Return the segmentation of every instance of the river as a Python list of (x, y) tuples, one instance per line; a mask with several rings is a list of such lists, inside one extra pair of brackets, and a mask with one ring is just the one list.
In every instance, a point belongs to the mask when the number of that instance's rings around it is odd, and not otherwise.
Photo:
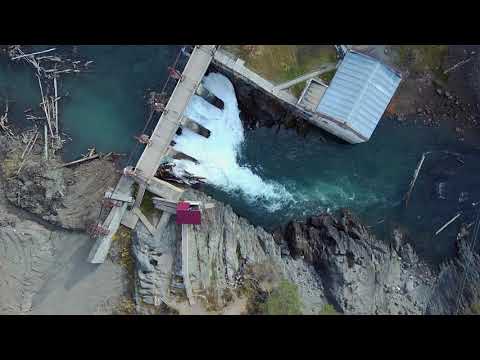
[[(207, 177), (208, 183), (203, 190), (217, 199), (231, 205), (238, 214), (269, 230), (285, 225), (290, 219), (300, 219), (325, 211), (335, 211), (343, 207), (351, 208), (369, 225), (379, 238), (388, 238), (393, 226), (400, 226), (406, 230), (418, 253), (431, 262), (438, 263), (453, 253), (455, 236), (460, 223), (473, 221), (476, 203), (480, 201), (478, 148), (458, 142), (450, 125), (434, 128), (384, 117), (369, 142), (358, 145), (342, 144), (327, 140), (315, 129), (304, 138), (299, 136), (292, 130), (262, 128), (246, 132), (241, 127), (235, 93), (225, 82), (211, 80), (211, 87), (222, 87), (215, 93), (225, 101), (224, 111), (211, 108), (200, 98), (195, 98), (188, 109), (189, 115), (212, 130), (212, 137), (206, 140), (185, 131), (177, 140), (177, 148), (188, 153), (192, 149), (202, 145), (202, 150), (189, 154), (201, 160), (202, 165), (195, 168), (190, 164), (183, 163), (190, 171)], [(135, 145), (133, 135), (138, 134), (144, 126), (147, 115), (144, 96), (147, 89), (159, 89), (167, 77), (167, 67), (175, 60), (179, 46), (85, 46), (78, 46), (78, 52), (94, 62), (93, 73), (65, 77), (61, 83), (60, 95), (69, 95), (61, 102), (60, 114), (63, 131), (73, 139), (64, 146), (64, 160), (75, 159), (93, 145), (98, 151), (128, 153)], [(19, 126), (26, 126), (23, 110), (40, 102), (38, 85), (29, 66), (9, 64), (4, 58), (0, 63), (0, 95), (12, 99), (10, 118)], [(436, 151), (425, 161), (407, 209), (402, 201), (417, 163), (424, 151)], [(463, 212), (461, 217), (438, 236), (434, 236), (435, 231), (459, 212)], [(462, 154), (460, 163), (456, 157), (438, 152), (446, 150)], [(442, 181), (445, 192), (438, 196), (436, 189)], [(62, 47), (69, 52), (71, 47)]]

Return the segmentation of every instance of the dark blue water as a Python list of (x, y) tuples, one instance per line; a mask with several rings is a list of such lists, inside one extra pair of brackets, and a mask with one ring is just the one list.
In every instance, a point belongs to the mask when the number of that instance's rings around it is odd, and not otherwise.
[[(291, 219), (300, 219), (326, 211), (334, 212), (342, 207), (351, 209), (372, 228), (379, 238), (387, 239), (393, 228), (398, 226), (407, 232), (417, 251), (428, 260), (437, 263), (454, 252), (454, 242), (460, 223), (473, 221), (475, 208), (474, 204), (480, 201), (480, 150), (474, 145), (462, 143), (456, 139), (452, 125), (445, 125), (439, 128), (430, 128), (410, 123), (406, 124), (384, 117), (369, 142), (357, 145), (343, 144), (324, 140), (323, 134), (315, 130), (303, 138), (291, 130), (259, 129), (247, 133), (240, 161), (253, 169), (265, 179), (275, 180), (286, 187), (298, 201), (274, 212), (266, 212), (265, 208), (246, 204), (242, 195), (238, 193), (227, 193), (210, 188), (206, 190), (218, 199), (230, 203), (239, 214), (268, 229), (284, 225)], [(403, 200), (422, 152), (433, 151), (426, 159), (416, 183), (407, 209)], [(458, 220), (437, 236), (433, 234), (459, 211), (463, 214)], [(445, 199), (440, 199), (435, 188), (439, 182), (445, 182)], [(444, 154), (445, 150), (461, 154), (461, 162), (455, 156)]]

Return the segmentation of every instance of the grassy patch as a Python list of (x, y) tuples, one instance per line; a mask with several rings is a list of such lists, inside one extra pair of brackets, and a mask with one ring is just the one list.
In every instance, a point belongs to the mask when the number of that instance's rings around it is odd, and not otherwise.
[(335, 69), (328, 72), (321, 74), (320, 77), (327, 85), (330, 84), (330, 83), (334, 76), (336, 72), (336, 69)]
[(113, 310), (113, 315), (132, 315), (136, 314), (136, 307), (132, 299), (124, 297), (119, 302), (115, 307)]
[(245, 266), (244, 279), (240, 287), (236, 289), (236, 294), (238, 298), (242, 297), (247, 298), (247, 304), (246, 308), (247, 314), (255, 315), (258, 314), (263, 314), (263, 306), (265, 303), (272, 287), (279, 282), (278, 272), (271, 263), (265, 262), (267, 263), (252, 264)]
[(448, 51), (448, 45), (401, 45), (392, 47), (397, 51), (397, 57), (396, 61), (398, 65), (406, 67), (412, 71), (417, 72), (422, 72), (431, 71), (438, 80), (446, 81), (446, 76), (443, 72), (443, 63)]
[(164, 303), (163, 302), (158, 306), (152, 304), (148, 304), (140, 300), (140, 304), (142, 309), (142, 314), (149, 315), (179, 315), (179, 311), (175, 309), (170, 307)]
[(22, 159), (20, 158), (21, 154), (19, 152), (15, 151), (12, 153), (2, 161), (2, 170), (5, 178), (7, 178), (17, 174), (16, 173), (21, 163), (22, 163)]
[(307, 81), (305, 81), (300, 83), (299, 83), (291, 87), (290, 90), (293, 95), (299, 99), (307, 83)]
[(319, 315), (339, 315), (340, 313), (336, 311), (332, 304), (325, 304), (322, 309), (318, 314)]
[(131, 252), (132, 236), (132, 231), (125, 226), (121, 225), (115, 234), (113, 235), (112, 240), (119, 248), (118, 259), (117, 258), (118, 263), (124, 267), (128, 271), (129, 276), (133, 276), (134, 268), (133, 257)]
[(283, 279), (276, 288), (271, 292), (266, 301), (261, 307), (263, 315), (298, 315), (302, 314), (302, 304), (298, 293), (298, 289), (296, 285)]
[(154, 197), (154, 194), (150, 193), (151, 192), (146, 191), (141, 204), (140, 208), (146, 217), (150, 219), (152, 215), (156, 210), (154, 206), (152, 198)]
[(291, 80), (306, 73), (314, 70), (325, 64), (336, 62), (336, 51), (334, 47), (330, 45), (231, 45), (223, 47), (228, 51), (245, 60), (245, 65), (266, 79), (275, 83), (280, 83)]
[(466, 312), (467, 315), (480, 315), (480, 303), (476, 303), (472, 305), (471, 305), (470, 309), (471, 310)]
[[(151, 217), (156, 210), (154, 206), (152, 198), (154, 197), (154, 194), (153, 194), (147, 190), (145, 193), (140, 206), (140, 209), (145, 216), (151, 221)], [(137, 183), (133, 183), (133, 190), (132, 195), (135, 199), (138, 193), (139, 187)]]

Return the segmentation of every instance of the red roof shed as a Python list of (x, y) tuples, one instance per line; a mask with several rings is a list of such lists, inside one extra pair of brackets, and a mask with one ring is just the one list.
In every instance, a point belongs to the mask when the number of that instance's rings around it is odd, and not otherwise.
[(201, 224), (201, 212), (198, 206), (189, 204), (188, 202), (178, 202), (176, 209), (176, 224), (192, 224), (197, 225)]

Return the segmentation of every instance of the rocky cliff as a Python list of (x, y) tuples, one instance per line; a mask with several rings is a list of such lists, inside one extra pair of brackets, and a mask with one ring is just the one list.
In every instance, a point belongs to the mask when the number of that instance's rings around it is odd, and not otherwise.
[[(189, 275), (195, 299), (218, 311), (227, 306), (238, 296), (242, 296), (241, 290), (245, 281), (253, 277), (274, 287), (280, 278), (284, 278), (296, 284), (307, 314), (317, 314), (329, 303), (339, 312), (346, 314), (448, 314), (452, 312), (466, 257), (473, 255), (460, 241), (459, 255), (453, 262), (446, 264), (438, 274), (417, 256), (400, 231), (396, 228), (392, 234), (392, 245), (377, 239), (369, 233), (365, 226), (348, 211), (343, 211), (337, 216), (325, 213), (302, 222), (290, 222), (284, 231), (271, 234), (235, 214), (231, 207), (214, 200), (200, 192), (189, 190), (184, 194), (185, 199), (214, 203), (215, 207), (204, 212), (201, 226), (188, 225), (187, 232), (189, 243)], [(134, 251), (137, 261), (137, 294), (144, 302), (153, 304), (155, 295), (172, 302), (179, 300), (169, 290), (183, 287), (177, 277), (181, 274), (180, 230), (172, 217), (166, 231), (158, 239), (149, 234), (141, 224), (137, 227), (134, 237)], [(464, 312), (478, 299), (479, 277), (478, 255), (474, 255), (470, 270), (469, 284), (464, 290), (465, 298), (460, 311)]]
[(344, 211), (337, 218), (329, 214), (325, 214), (310, 218), (304, 223), (291, 222), (287, 227), (285, 236), (293, 257), (303, 259), (314, 266), (321, 279), (325, 295), (330, 303), (339, 311), (343, 313), (380, 314), (422, 314), (429, 299), (429, 290), (433, 284), (433, 276), (429, 268), (419, 260), (408, 243), (404, 243), (402, 234), (397, 230), (394, 235), (397, 239), (396, 246), (392, 248), (370, 234), (364, 226), (348, 212)]
[(457, 238), (456, 246), (457, 252), (456, 257), (443, 264), (432, 290), (431, 300), (426, 310), (426, 314), (462, 314), (479, 313), (478, 307), (480, 303), (480, 257), (478, 253), (478, 246), (474, 229), (468, 231), (466, 225), (463, 225)]

